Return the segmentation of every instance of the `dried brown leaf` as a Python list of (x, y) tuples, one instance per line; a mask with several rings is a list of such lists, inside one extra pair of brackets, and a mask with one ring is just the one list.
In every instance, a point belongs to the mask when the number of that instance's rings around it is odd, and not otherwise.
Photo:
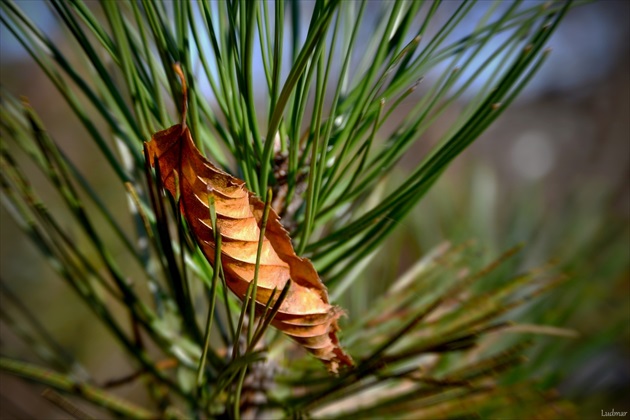
[[(179, 208), (207, 259), (214, 266), (215, 236), (210, 219), (209, 198), (213, 197), (219, 231), (222, 239), (221, 260), (228, 287), (242, 300), (254, 277), (260, 231), (265, 204), (245, 187), (245, 182), (224, 172), (205, 159), (195, 145), (189, 130), (184, 124), (178, 124), (153, 135), (151, 141), (145, 144), (145, 152), (151, 166), (159, 165), (163, 185), (174, 196), (179, 193)], [(293, 283), (272, 324), (325, 363), (330, 372), (336, 372), (340, 366), (352, 366), (352, 358), (341, 349), (336, 333), (339, 329), (337, 319), (344, 313), (341, 309), (329, 304), (327, 290), (310, 261), (295, 254), (288, 232), (283, 228), (276, 212), (270, 209), (261, 251), (256, 298), (256, 306), (259, 311), (264, 308), (274, 289), (281, 290), (290, 278)]]

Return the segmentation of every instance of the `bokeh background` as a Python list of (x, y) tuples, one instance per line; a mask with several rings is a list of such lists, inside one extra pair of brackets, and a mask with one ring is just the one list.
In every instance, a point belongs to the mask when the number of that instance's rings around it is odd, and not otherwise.
[[(598, 1), (573, 9), (548, 44), (553, 53), (521, 97), (470, 149), (461, 155), (416, 209), (400, 225), (367, 271), (378, 281), (396, 276), (419, 257), (445, 241), (460, 243), (473, 239), (493, 256), (518, 243), (525, 244), (522, 265), (532, 267), (553, 260), (571, 279), (522, 315), (575, 331), (575, 336), (545, 338), (531, 351), (531, 364), (524, 366), (545, 386), (555, 386), (561, 394), (575, 402), (579, 418), (600, 417), (600, 410), (630, 411), (630, 241), (630, 3), (623, 1)], [(75, 354), (98, 380), (111, 379), (111, 372), (131, 372), (131, 368), (119, 352), (113, 351), (108, 334), (56, 275), (2, 207), (0, 211), (0, 276), (42, 320), (68, 352)], [(118, 219), (124, 221), (128, 212), (125, 193), (120, 185), (109, 182), (113, 174), (51, 83), (3, 26), (0, 30), (0, 82), (3, 88), (28, 98), (53, 137), (106, 200)], [(0, 418), (42, 417), (62, 418), (64, 414), (37, 394), (42, 391), (19, 380), (0, 374)], [(72, 55), (55, 17), (41, 1), (20, 1), (21, 8), (47, 32), (59, 40), (60, 48)], [(0, 322), (0, 353), (31, 358), (32, 348), (9, 330), (5, 315)], [(418, 161), (434, 139), (429, 132), (426, 141), (407, 155), (398, 169), (402, 175), (406, 166)], [(61, 202), (53, 195), (46, 197), (51, 213), (63, 214)], [(47, 182), (31, 164), (35, 187), (45, 190)], [(470, 29), (476, 23), (474, 13), (460, 30)], [(132, 396), (136, 384), (117, 391)], [(423, 84), (428, 85), (438, 74), (428, 74)], [(125, 257), (121, 250), (115, 257), (124, 265)], [(447, 114), (439, 123), (446, 127), (450, 118)]]

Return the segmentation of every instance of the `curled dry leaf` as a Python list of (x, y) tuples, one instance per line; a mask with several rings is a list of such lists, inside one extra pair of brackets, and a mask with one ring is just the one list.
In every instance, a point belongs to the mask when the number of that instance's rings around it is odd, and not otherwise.
[[(204, 158), (194, 143), (189, 129), (183, 124), (178, 124), (153, 135), (151, 141), (145, 144), (145, 154), (151, 166), (159, 165), (162, 184), (175, 197), (179, 194), (179, 208), (207, 259), (214, 267), (215, 237), (210, 219), (209, 198), (213, 196), (217, 219), (216, 223), (222, 239), (221, 256), (222, 265), (228, 287), (242, 300), (254, 277), (260, 231), (265, 204), (247, 189), (244, 182), (220, 170)], [(261, 252), (256, 295), (256, 306), (259, 311), (265, 307), (274, 289), (282, 290), (288, 280), (292, 281), (289, 291), (272, 323), (274, 327), (278, 328), (326, 364), (329, 371), (336, 372), (340, 366), (352, 366), (352, 358), (341, 349), (336, 333), (339, 329), (337, 319), (344, 313), (341, 309), (329, 304), (327, 290), (310, 261), (296, 255), (287, 231), (283, 227), (276, 212), (270, 209)], [(184, 102), (186, 97), (184, 83)]]

